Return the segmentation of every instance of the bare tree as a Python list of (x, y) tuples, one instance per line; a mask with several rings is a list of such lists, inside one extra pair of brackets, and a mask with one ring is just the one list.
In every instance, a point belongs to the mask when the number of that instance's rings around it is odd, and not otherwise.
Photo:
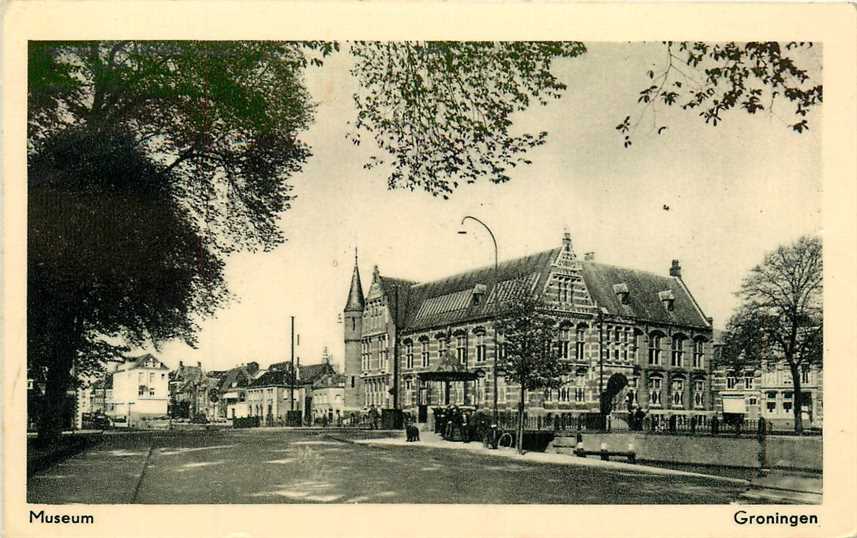
[(795, 396), (794, 416), (795, 432), (802, 432), (802, 412), (801, 370), (813, 364), (821, 364), (823, 359), (823, 315), (822, 302), (823, 280), (822, 242), (819, 238), (804, 236), (791, 245), (781, 246), (766, 255), (762, 263), (753, 268), (745, 278), (738, 294), (744, 301), (728, 323), (721, 364), (733, 369), (758, 367), (765, 361), (784, 361), (790, 370)]

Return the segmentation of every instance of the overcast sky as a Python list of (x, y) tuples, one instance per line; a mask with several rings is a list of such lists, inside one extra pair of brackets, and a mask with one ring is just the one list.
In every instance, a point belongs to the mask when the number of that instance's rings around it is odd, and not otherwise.
[(667, 275), (671, 258), (680, 259), (685, 280), (706, 314), (721, 328), (737, 303), (735, 295), (743, 275), (771, 249), (809, 233), (821, 233), (821, 161), (820, 114), (810, 115), (810, 132), (794, 134), (777, 114), (729, 113), (723, 124), (710, 128), (692, 112), (659, 111), (658, 123), (670, 126), (662, 135), (648, 134), (643, 122), (632, 147), (626, 150), (613, 126), (637, 111), (636, 96), (648, 83), (645, 71), (663, 66), (664, 50), (660, 45), (620, 44), (589, 44), (587, 54), (557, 65), (569, 88), (562, 99), (516, 117), (519, 129), (549, 131), (548, 142), (531, 153), (532, 165), (514, 170), (511, 182), (503, 185), (481, 184), (463, 187), (448, 201), (420, 192), (389, 192), (384, 168), (365, 171), (362, 166), (371, 149), (366, 143), (355, 148), (346, 137), (346, 122), (354, 117), (348, 56), (338, 55), (307, 75), (307, 85), (318, 103), (315, 126), (302, 138), (312, 146), (314, 156), (293, 180), (298, 198), (281, 222), (289, 241), (271, 253), (235, 256), (228, 261), (227, 280), (237, 300), (202, 325), (198, 350), (173, 341), (157, 352), (169, 366), (200, 360), (206, 369), (225, 369), (254, 359), (263, 366), (289, 358), (289, 316), (296, 316), (301, 364), (319, 362), (325, 345), (341, 366), (343, 343), (338, 317), (344, 307), (353, 265), (353, 249), (358, 246), (364, 291), (368, 291), (373, 264), (385, 275), (424, 281), (494, 262), (489, 236), (471, 223), (466, 236), (456, 235), (462, 216), (470, 214), (490, 224), (498, 240), (501, 260), (559, 246), (564, 227), (570, 231), (577, 254), (594, 251), (598, 261)]

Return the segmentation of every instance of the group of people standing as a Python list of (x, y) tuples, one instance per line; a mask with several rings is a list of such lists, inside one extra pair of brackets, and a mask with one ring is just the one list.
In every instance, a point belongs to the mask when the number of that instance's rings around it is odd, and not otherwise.
[(473, 411), (469, 409), (461, 410), (457, 405), (450, 405), (445, 408), (437, 408), (435, 411), (435, 433), (439, 434), (446, 440), (460, 440), (464, 442), (469, 442), (475, 437), (475, 424), (473, 418)]

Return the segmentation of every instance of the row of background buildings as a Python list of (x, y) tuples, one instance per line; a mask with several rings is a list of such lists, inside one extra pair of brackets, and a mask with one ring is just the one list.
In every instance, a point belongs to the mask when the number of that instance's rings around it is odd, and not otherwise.
[(290, 362), (273, 363), (264, 369), (256, 362), (243, 363), (227, 370), (205, 370), (200, 362), (188, 366), (181, 361), (173, 371), (151, 354), (130, 358), (114, 366), (101, 378), (78, 391), (78, 416), (85, 414), (105, 414), (117, 425), (125, 424), (138, 425), (141, 420), (162, 417), (215, 420), (251, 417), (258, 417), (263, 425), (284, 423), (288, 410), (300, 411), (305, 424), (337, 420), (344, 411), (344, 376), (337, 372), (332, 362), (332, 356), (325, 350), (321, 363), (304, 365), (296, 364), (294, 377)]

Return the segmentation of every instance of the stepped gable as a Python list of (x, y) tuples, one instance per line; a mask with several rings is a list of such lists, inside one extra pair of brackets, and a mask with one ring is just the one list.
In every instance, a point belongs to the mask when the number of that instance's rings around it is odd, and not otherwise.
[[(502, 301), (523, 289), (541, 289), (560, 250), (560, 247), (499, 263), (497, 270), (498, 284), (494, 284), (494, 265), (487, 266), (434, 281), (412, 285), (408, 289), (408, 297), (404, 326), (405, 330), (416, 330), (457, 323), (488, 317), (493, 314), (494, 302), (497, 297)], [(476, 303), (473, 299), (473, 293), (477, 285), (485, 286), (485, 299)]]
[[(590, 294), (599, 306), (605, 308), (609, 314), (634, 318), (651, 322), (682, 325), (708, 329), (711, 325), (679, 277), (663, 276), (648, 272), (624, 268), (591, 261), (582, 261), (582, 271), (585, 283)], [(671, 290), (674, 299), (672, 311), (665, 308), (658, 293)], [(613, 286), (623, 284), (627, 287), (627, 297), (624, 305), (620, 300)]]
[(379, 274), (378, 279), (386, 297), (391, 310), (392, 316), (395, 321), (396, 326), (401, 327), (406, 321), (408, 305), (408, 300), (411, 288), (419, 283), (415, 281), (385, 276)]

